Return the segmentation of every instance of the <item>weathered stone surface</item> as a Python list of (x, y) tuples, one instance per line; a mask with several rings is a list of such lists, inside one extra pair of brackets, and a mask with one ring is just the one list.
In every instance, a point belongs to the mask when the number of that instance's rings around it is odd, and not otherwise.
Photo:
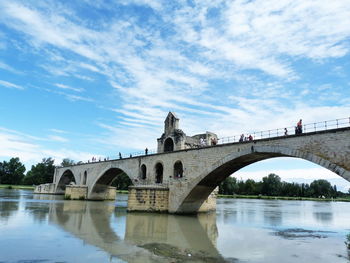
[[(140, 204), (144, 201), (143, 208), (148, 206), (151, 211), (167, 211), (171, 213), (191, 213), (200, 211), (202, 206), (213, 207), (212, 201), (206, 201), (215, 188), (227, 177), (247, 165), (270, 158), (287, 156), (305, 159), (320, 165), (336, 173), (350, 182), (350, 127), (332, 130), (296, 135), (284, 136), (248, 142), (224, 144), (215, 146), (146, 155), (137, 157), (76, 165), (69, 167), (56, 168), (53, 184), (54, 186), (53, 193), (59, 190), (58, 186), (68, 171), (73, 174), (76, 185), (84, 185), (88, 186), (87, 199), (93, 199), (102, 200), (108, 197), (108, 186), (119, 173), (125, 172), (131, 179), (135, 187), (131, 189), (129, 204), (131, 210), (141, 209)], [(183, 169), (182, 177), (175, 179), (174, 166), (176, 162), (181, 162)], [(162, 174), (161, 183), (156, 183), (157, 171), (156, 167), (162, 165)], [(146, 169), (146, 178), (142, 180), (141, 171), (142, 164)], [(158, 187), (168, 188), (168, 193), (164, 197)], [(155, 193), (156, 199), (150, 198)]]
[(142, 187), (133, 186), (129, 188), (128, 203), (128, 211), (132, 211), (163, 212), (168, 212), (168, 201), (169, 189), (165, 187)]
[(47, 183), (49, 184), (43, 184), (35, 186), (34, 193), (37, 194), (48, 194), (55, 193), (55, 184), (51, 183)]
[(67, 185), (65, 191), (65, 197), (66, 199), (77, 200), (85, 200), (87, 197), (87, 187), (88, 186)]

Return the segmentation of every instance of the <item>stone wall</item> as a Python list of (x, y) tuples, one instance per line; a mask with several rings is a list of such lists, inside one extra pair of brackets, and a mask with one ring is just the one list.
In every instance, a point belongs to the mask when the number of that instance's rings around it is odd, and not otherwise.
[(145, 211), (164, 212), (168, 212), (169, 189), (164, 187), (160, 187), (132, 186), (129, 189), (128, 202), (128, 206), (127, 211)]
[(115, 200), (116, 198), (116, 187), (109, 186), (107, 189), (106, 194), (105, 200)]
[[(169, 204), (169, 189), (165, 187), (145, 186), (129, 186), (128, 205), (127, 211), (141, 211), (168, 212)], [(209, 196), (201, 205), (197, 212), (204, 212), (215, 211), (216, 209), (217, 191), (219, 190), (215, 189)]]
[(43, 184), (36, 186), (35, 185), (34, 193), (37, 194), (54, 194), (55, 192), (55, 184), (51, 183), (47, 183), (49, 184)]
[(87, 197), (87, 186), (68, 185), (67, 185), (66, 188), (65, 193), (65, 197), (66, 199), (77, 200), (85, 200)]

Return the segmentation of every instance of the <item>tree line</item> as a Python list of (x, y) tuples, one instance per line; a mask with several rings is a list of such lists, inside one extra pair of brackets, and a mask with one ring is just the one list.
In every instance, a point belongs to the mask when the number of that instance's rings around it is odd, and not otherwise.
[(32, 165), (30, 170), (25, 174), (26, 169), (24, 165), (20, 161), (18, 157), (12, 158), (8, 161), (0, 162), (0, 184), (19, 185), (35, 185), (47, 183), (52, 183), (53, 179), (54, 171), (55, 167), (54, 164), (54, 160), (51, 158), (45, 158), (39, 163), (35, 165)]
[[(224, 180), (219, 186), (219, 194), (228, 195), (258, 195), (275, 196), (298, 197), (320, 197), (333, 198), (346, 196), (348, 194), (338, 191), (336, 185), (332, 186), (328, 181), (323, 179), (315, 180), (309, 184), (301, 183), (290, 183), (282, 181), (278, 175), (272, 173), (267, 176), (262, 178), (262, 181), (257, 182), (251, 179), (247, 179), (246, 181), (240, 180), (239, 181), (233, 177), (229, 177)], [(350, 195), (350, 188), (349, 193)]]

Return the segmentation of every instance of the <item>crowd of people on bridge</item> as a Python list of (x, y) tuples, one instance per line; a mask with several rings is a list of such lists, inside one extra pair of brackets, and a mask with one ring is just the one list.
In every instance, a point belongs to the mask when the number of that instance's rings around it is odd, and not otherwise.
[(246, 136), (243, 134), (241, 134), (239, 141), (240, 142), (249, 141), (253, 141), (253, 136), (251, 134), (247, 136)]
[(204, 147), (209, 145), (210, 146), (214, 146), (218, 144), (218, 141), (219, 139), (215, 137), (212, 137), (210, 140), (210, 144), (207, 143), (207, 140), (202, 137), (199, 139), (199, 143), (200, 147)]

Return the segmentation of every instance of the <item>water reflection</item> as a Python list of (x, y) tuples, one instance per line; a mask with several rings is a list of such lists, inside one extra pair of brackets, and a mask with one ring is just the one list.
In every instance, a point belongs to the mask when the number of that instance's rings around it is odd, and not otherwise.
[(34, 222), (40, 222), (38, 223), (46, 222), (48, 221), (48, 217), (49, 209), (48, 205), (44, 203), (32, 202), (26, 202), (25, 204), (25, 208), (26, 212), (32, 215)]
[(216, 242), (218, 235), (216, 224), (216, 213), (204, 214), (200, 214), (194, 217), (180, 216), (175, 216), (163, 214), (155, 214), (129, 213), (127, 215), (125, 240), (137, 245), (143, 245), (151, 243), (164, 243), (178, 248), (182, 250), (187, 249), (193, 253), (205, 250), (208, 256), (213, 257), (221, 257), (216, 248)]
[(313, 205), (313, 215), (314, 219), (315, 219), (321, 223), (326, 224), (332, 223), (333, 219), (332, 202), (315, 202)]
[(104, 249), (112, 254), (116, 254), (114, 248), (110, 244), (120, 241), (120, 238), (115, 233), (111, 227), (110, 221), (111, 215), (114, 211), (114, 207), (105, 203), (87, 202), (79, 201), (71, 201), (67, 202), (54, 203), (50, 205), (49, 218), (49, 222), (56, 224), (63, 228), (67, 231), (88, 243)]
[(282, 224), (282, 213), (281, 211), (277, 211), (265, 210), (264, 213), (264, 223), (267, 225), (274, 226), (278, 226)]
[(332, 222), (333, 218), (333, 213), (331, 212), (314, 212), (313, 215), (316, 220), (321, 222), (323, 223), (327, 223)]
[(219, 199), (217, 214), (202, 214), (197, 217), (179, 216), (159, 214), (126, 213), (126, 196), (118, 197), (118, 202), (67, 201), (58, 196), (33, 195), (27, 191), (0, 191), (0, 246), (2, 250), (0, 261), (11, 262), (111, 262), (238, 262), (237, 258), (243, 262), (303, 262), (345, 262), (349, 254), (343, 240), (349, 231), (350, 210), (349, 203), (326, 203), (307, 201), (290, 201), (268, 200)]
[[(193, 254), (205, 252), (205, 257), (222, 259), (215, 246), (218, 235), (215, 213), (199, 215), (198, 217), (176, 216), (164, 214), (156, 214), (128, 213), (126, 216), (125, 237), (118, 236), (112, 225), (111, 219), (119, 219), (114, 206), (107, 202), (100, 203), (92, 202), (70, 201), (68, 202), (58, 202), (50, 204), (49, 218), (49, 222), (56, 224), (85, 242), (100, 248), (107, 252), (112, 256), (117, 257), (129, 262), (145, 262), (145, 258), (151, 262), (166, 262), (167, 260), (156, 258), (152, 250), (147, 249), (147, 244), (158, 244), (167, 245), (179, 251), (191, 251)], [(175, 257), (180, 256), (175, 254), (166, 256)]]
[(0, 202), (0, 222), (5, 223), (18, 211), (19, 207), (19, 203), (16, 201), (11, 200), (8, 200)]

